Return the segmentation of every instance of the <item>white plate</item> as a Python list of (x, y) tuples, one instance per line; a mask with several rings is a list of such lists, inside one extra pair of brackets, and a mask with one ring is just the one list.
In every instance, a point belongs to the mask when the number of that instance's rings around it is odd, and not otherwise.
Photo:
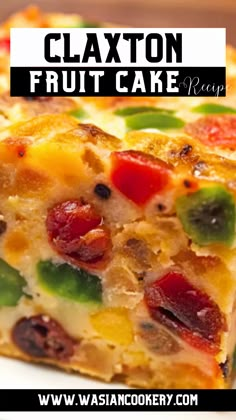
[(39, 365), (26, 363), (16, 360), (0, 357), (0, 389), (45, 389), (98, 389), (117, 388), (122, 389), (126, 388), (120, 384), (108, 384), (85, 377), (81, 375), (71, 373), (69, 374), (57, 369), (40, 364)]

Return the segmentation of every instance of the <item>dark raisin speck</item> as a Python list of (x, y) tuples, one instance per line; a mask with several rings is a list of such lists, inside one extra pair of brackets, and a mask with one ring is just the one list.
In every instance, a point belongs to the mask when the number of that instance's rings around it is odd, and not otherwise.
[(111, 195), (111, 191), (109, 187), (104, 184), (100, 184), (102, 183), (98, 184), (97, 184), (94, 189), (95, 194), (99, 196), (101, 199), (108, 200)]
[(0, 220), (0, 235), (4, 233), (5, 232), (7, 228), (7, 224), (4, 220)]
[(183, 183), (186, 188), (190, 188), (191, 186), (191, 182), (190, 181), (186, 179), (186, 180), (183, 181)]
[(229, 361), (228, 357), (227, 357), (225, 362), (219, 364), (220, 368), (221, 368), (222, 372), (224, 378), (227, 378), (229, 374)]
[(144, 280), (145, 274), (144, 272), (143, 274), (139, 274), (137, 277), (138, 281), (141, 282)]
[(30, 96), (28, 97), (24, 97), (25, 100), (30, 102), (31, 101), (37, 101), (46, 102), (52, 100), (52, 98), (50, 97), (46, 97), (34, 96)]
[(180, 157), (183, 157), (189, 154), (192, 150), (192, 146), (187, 144), (185, 145), (184, 145), (180, 153)]
[(160, 203), (157, 204), (157, 209), (161, 212), (165, 210), (166, 208), (164, 204)]

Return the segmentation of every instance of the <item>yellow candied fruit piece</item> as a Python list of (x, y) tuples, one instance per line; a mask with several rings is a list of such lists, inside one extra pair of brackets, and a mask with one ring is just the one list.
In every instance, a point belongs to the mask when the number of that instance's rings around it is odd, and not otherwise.
[(133, 339), (133, 334), (132, 325), (130, 320), (128, 316), (128, 311), (123, 308), (107, 308), (95, 313), (90, 316), (91, 323), (93, 327), (96, 331), (101, 336), (108, 341), (115, 344), (124, 345), (128, 345), (132, 343)]
[(129, 366), (135, 367), (138, 366), (143, 366), (148, 364), (148, 359), (144, 352), (140, 351), (128, 351), (130, 352), (126, 352), (123, 356), (123, 362)]

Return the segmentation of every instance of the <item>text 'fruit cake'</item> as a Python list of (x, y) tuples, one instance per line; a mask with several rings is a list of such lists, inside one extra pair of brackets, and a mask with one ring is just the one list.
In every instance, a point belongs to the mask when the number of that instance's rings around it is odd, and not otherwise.
[(11, 18), (2, 28), (2, 52), (0, 112), (0, 354), (31, 361), (53, 364), (67, 370), (74, 370), (108, 381), (119, 379), (132, 386), (152, 388), (227, 388), (231, 384), (234, 348), (236, 343), (236, 243), (235, 235), (236, 169), (234, 154), (236, 147), (236, 111), (231, 107), (236, 95), (234, 87), (229, 98), (211, 101), (201, 98), (10, 98), (8, 91), (8, 44), (4, 43), (10, 26), (64, 26), (83, 25), (77, 16), (44, 15), (33, 8)]

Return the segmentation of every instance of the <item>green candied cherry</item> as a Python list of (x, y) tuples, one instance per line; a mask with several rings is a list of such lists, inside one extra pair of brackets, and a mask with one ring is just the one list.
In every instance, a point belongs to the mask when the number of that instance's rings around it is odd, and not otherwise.
[(102, 26), (96, 22), (88, 21), (84, 20), (80, 22), (77, 27), (80, 28), (99, 28)]
[(96, 22), (89, 21), (83, 20), (82, 20), (76, 24), (72, 26), (69, 27), (74, 28), (99, 28), (102, 26), (100, 25)]
[(96, 303), (98, 304), (102, 302), (102, 290), (101, 279), (95, 275), (93, 275), (84, 270), (74, 268), (68, 264), (57, 265), (48, 260), (46, 261), (40, 261), (37, 265), (37, 275), (40, 286), (50, 294), (82, 303)]
[(24, 278), (20, 274), (17, 270), (7, 264), (4, 260), (0, 259), (0, 307), (9, 306), (16, 306), (19, 300), (24, 294), (23, 289), (25, 285), (26, 287), (26, 282)]
[(221, 186), (216, 186), (212, 187), (206, 187), (201, 189), (194, 193), (179, 197), (176, 202), (176, 211), (185, 231), (189, 236), (193, 242), (201, 246), (208, 245), (215, 243), (223, 243), (229, 246), (233, 243), (235, 232), (235, 204), (233, 195)]
[(236, 370), (236, 346), (234, 351), (233, 358), (233, 370)]
[(174, 129), (181, 128), (186, 124), (183, 120), (174, 116), (169, 113), (159, 112), (143, 112), (127, 116), (125, 119), (126, 126), (128, 130), (138, 130), (150, 128), (159, 129)]
[(205, 103), (203, 104), (202, 104), (193, 108), (192, 107), (192, 112), (194, 112), (204, 114), (234, 114), (236, 113), (236, 109), (234, 108), (223, 105), (212, 103)]
[(69, 114), (70, 115), (78, 119), (83, 119), (88, 117), (88, 115), (86, 111), (82, 108), (77, 108), (77, 109), (70, 111)]
[(132, 106), (128, 107), (125, 107), (119, 108), (114, 111), (114, 114), (119, 116), (124, 117), (132, 115), (139, 114), (145, 112), (161, 112), (169, 114), (171, 114), (175, 113), (175, 111), (170, 109), (161, 108), (152, 106)]

